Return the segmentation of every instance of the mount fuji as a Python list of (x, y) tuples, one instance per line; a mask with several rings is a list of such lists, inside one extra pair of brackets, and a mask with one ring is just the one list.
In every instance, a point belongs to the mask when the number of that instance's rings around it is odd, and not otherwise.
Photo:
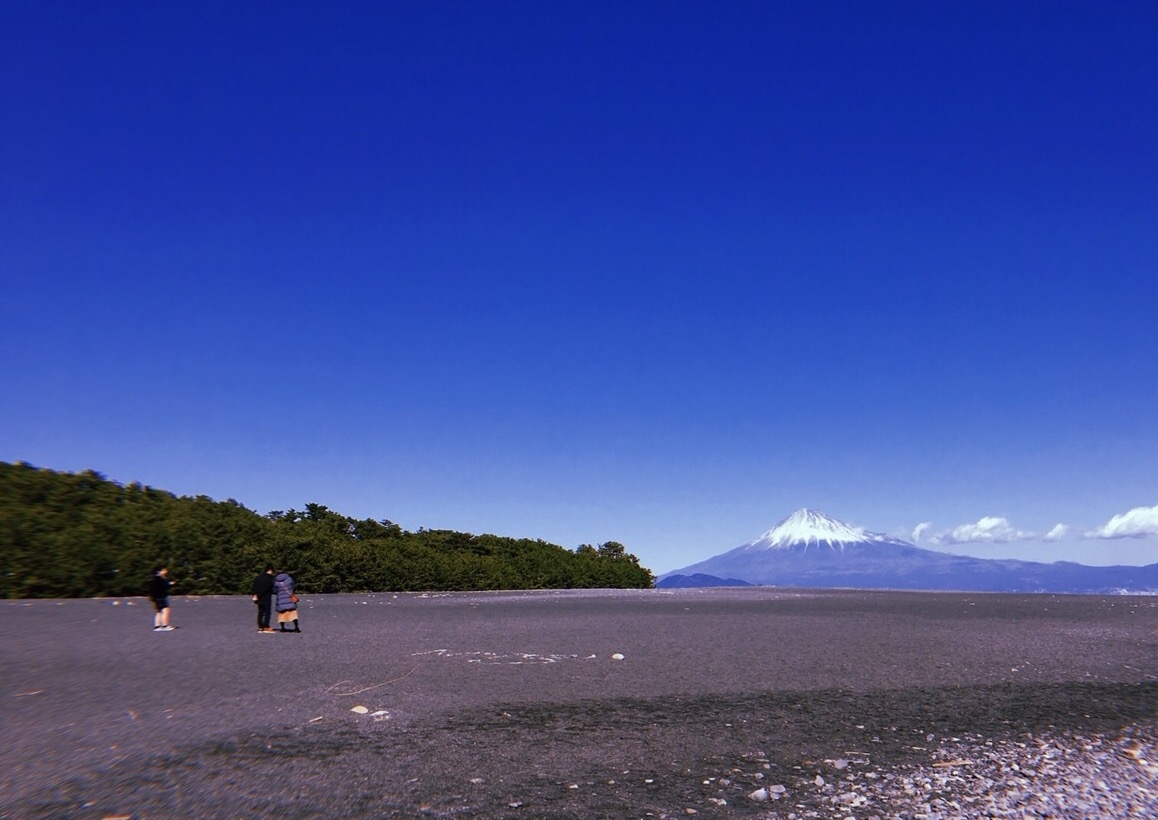
[(922, 548), (909, 542), (854, 526), (815, 510), (801, 508), (752, 541), (701, 562), (659, 576), (656, 586), (662, 588), (701, 586), (767, 585), (791, 587), (1077, 593), (1158, 592), (1158, 563), (1142, 567), (1123, 566), (1097, 567), (1068, 562), (1043, 563), (1006, 559), (986, 559), (955, 555)]

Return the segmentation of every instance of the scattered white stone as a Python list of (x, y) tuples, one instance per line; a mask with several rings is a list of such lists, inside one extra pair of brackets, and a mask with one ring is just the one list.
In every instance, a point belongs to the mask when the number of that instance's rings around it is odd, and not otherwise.
[(352, 707), (350, 711), (360, 714), (364, 715), (370, 712), (368, 708), (364, 706), (359, 705)]
[(816, 775), (814, 782), (817, 787), (822, 787), (826, 785), (826, 780), (820, 775)]
[(615, 653), (611, 655), (611, 659), (616, 660), (624, 660), (625, 656), (621, 653)]
[(760, 788), (748, 794), (749, 799), (755, 802), (765, 802), (769, 800), (769, 791), (765, 788)]

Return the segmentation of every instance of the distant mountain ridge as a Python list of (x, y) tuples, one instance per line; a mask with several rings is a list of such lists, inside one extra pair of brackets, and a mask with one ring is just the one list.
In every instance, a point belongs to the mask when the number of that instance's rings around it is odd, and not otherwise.
[(737, 579), (724, 579), (716, 576), (697, 573), (692, 575), (673, 574), (665, 576), (663, 580), (656, 583), (656, 588), (694, 588), (717, 587), (754, 586), (751, 583)]
[(730, 580), (719, 585), (731, 585), (738, 580), (752, 584), (793, 587), (1117, 594), (1158, 592), (1158, 563), (1141, 567), (1123, 566), (1097, 567), (1068, 562), (1044, 563), (1006, 559), (987, 559), (949, 554), (919, 547), (909, 542), (858, 528), (813, 509), (799, 509), (754, 540), (708, 559), (661, 575), (656, 586), (673, 586), (668, 579), (701, 575)]

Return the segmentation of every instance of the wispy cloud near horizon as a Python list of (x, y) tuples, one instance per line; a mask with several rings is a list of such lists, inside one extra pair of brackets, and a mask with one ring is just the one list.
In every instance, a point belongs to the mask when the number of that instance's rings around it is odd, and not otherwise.
[(935, 546), (976, 543), (987, 543), (1000, 544), (1033, 541), (1057, 541), (1062, 539), (1069, 533), (1069, 526), (1059, 522), (1045, 534), (1018, 529), (1007, 518), (999, 516), (984, 516), (974, 523), (963, 524), (946, 531), (929, 534), (932, 529), (932, 522), (923, 522), (915, 526), (912, 532), (912, 540), (919, 544), (923, 538), (929, 544)]
[[(915, 543), (924, 543), (933, 546), (942, 546), (973, 543), (1001, 544), (1033, 541), (1054, 542), (1062, 541), (1071, 536), (1071, 527), (1060, 522), (1044, 533), (1018, 529), (1007, 518), (1000, 516), (983, 516), (977, 522), (963, 524), (947, 530), (934, 531), (933, 522), (925, 521), (916, 525), (911, 532), (911, 540)], [(1158, 505), (1137, 507), (1113, 516), (1106, 524), (1098, 528), (1076, 533), (1074, 537), (1088, 539), (1108, 539), (1142, 538), (1158, 536)]]

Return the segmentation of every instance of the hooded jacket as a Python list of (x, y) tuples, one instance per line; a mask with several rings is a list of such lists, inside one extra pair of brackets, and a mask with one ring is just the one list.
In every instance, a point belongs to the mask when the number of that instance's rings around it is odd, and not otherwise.
[(292, 577), (284, 571), (277, 574), (274, 580), (277, 598), (275, 607), (278, 612), (292, 611), (297, 609), (297, 605), (291, 598), (294, 592), (294, 582)]

